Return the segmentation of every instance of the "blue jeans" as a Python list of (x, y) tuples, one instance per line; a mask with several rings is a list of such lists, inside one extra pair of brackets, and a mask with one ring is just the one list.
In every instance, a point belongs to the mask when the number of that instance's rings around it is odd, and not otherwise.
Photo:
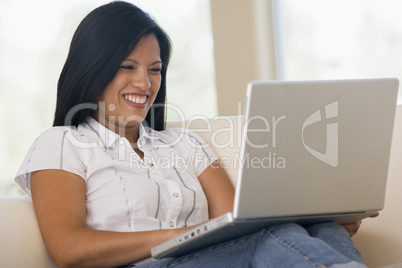
[(242, 267), (273, 267), (277, 268), (282, 267), (317, 267), (324, 266), (329, 267), (333, 265), (336, 267), (364, 267), (360, 254), (354, 245), (345, 229), (339, 225), (334, 223), (321, 223), (305, 228), (296, 224), (286, 224), (269, 227), (253, 234), (229, 241), (224, 242), (180, 257), (163, 259), (153, 262), (138, 265), (134, 267), (146, 268), (169, 267)]

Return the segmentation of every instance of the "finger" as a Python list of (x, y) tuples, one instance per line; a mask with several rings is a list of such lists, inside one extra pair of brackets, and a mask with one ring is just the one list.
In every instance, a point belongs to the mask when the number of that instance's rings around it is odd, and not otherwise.
[(372, 218), (378, 217), (379, 216), (379, 212), (378, 211), (375, 215), (369, 216)]
[(348, 224), (343, 224), (342, 226), (346, 229), (350, 236), (352, 236), (357, 233), (358, 229), (359, 229), (362, 222), (363, 221), (359, 221), (354, 223)]

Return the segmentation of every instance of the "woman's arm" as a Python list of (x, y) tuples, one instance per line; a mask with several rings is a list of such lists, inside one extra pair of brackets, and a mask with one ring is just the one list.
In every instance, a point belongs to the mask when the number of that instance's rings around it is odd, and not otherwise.
[(151, 248), (185, 231), (187, 229), (163, 230), (130, 233), (102, 231), (90, 229), (86, 225), (86, 185), (84, 180), (76, 174), (59, 170), (45, 170), (32, 173), (31, 180), (31, 191), (35, 211), (43, 238), (49, 252), (59, 267), (111, 267), (136, 262), (149, 257)]
[(199, 177), (199, 180), (204, 191), (208, 202), (209, 210), (209, 217), (214, 218), (219, 216), (225, 213), (233, 211), (234, 195), (234, 187), (224, 169), (217, 160), (207, 167)]

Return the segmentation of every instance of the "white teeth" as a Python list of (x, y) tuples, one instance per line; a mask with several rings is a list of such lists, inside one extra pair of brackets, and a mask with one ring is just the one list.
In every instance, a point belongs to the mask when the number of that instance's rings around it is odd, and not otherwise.
[(139, 96), (125, 95), (124, 97), (131, 102), (139, 104), (142, 104), (146, 102), (147, 97), (145, 96)]

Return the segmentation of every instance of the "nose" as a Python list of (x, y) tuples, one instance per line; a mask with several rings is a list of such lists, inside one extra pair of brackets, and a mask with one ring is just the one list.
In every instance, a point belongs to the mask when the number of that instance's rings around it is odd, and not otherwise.
[(131, 84), (135, 87), (142, 90), (146, 90), (150, 88), (151, 86), (151, 84), (147, 70), (139, 70), (133, 74), (132, 82)]

